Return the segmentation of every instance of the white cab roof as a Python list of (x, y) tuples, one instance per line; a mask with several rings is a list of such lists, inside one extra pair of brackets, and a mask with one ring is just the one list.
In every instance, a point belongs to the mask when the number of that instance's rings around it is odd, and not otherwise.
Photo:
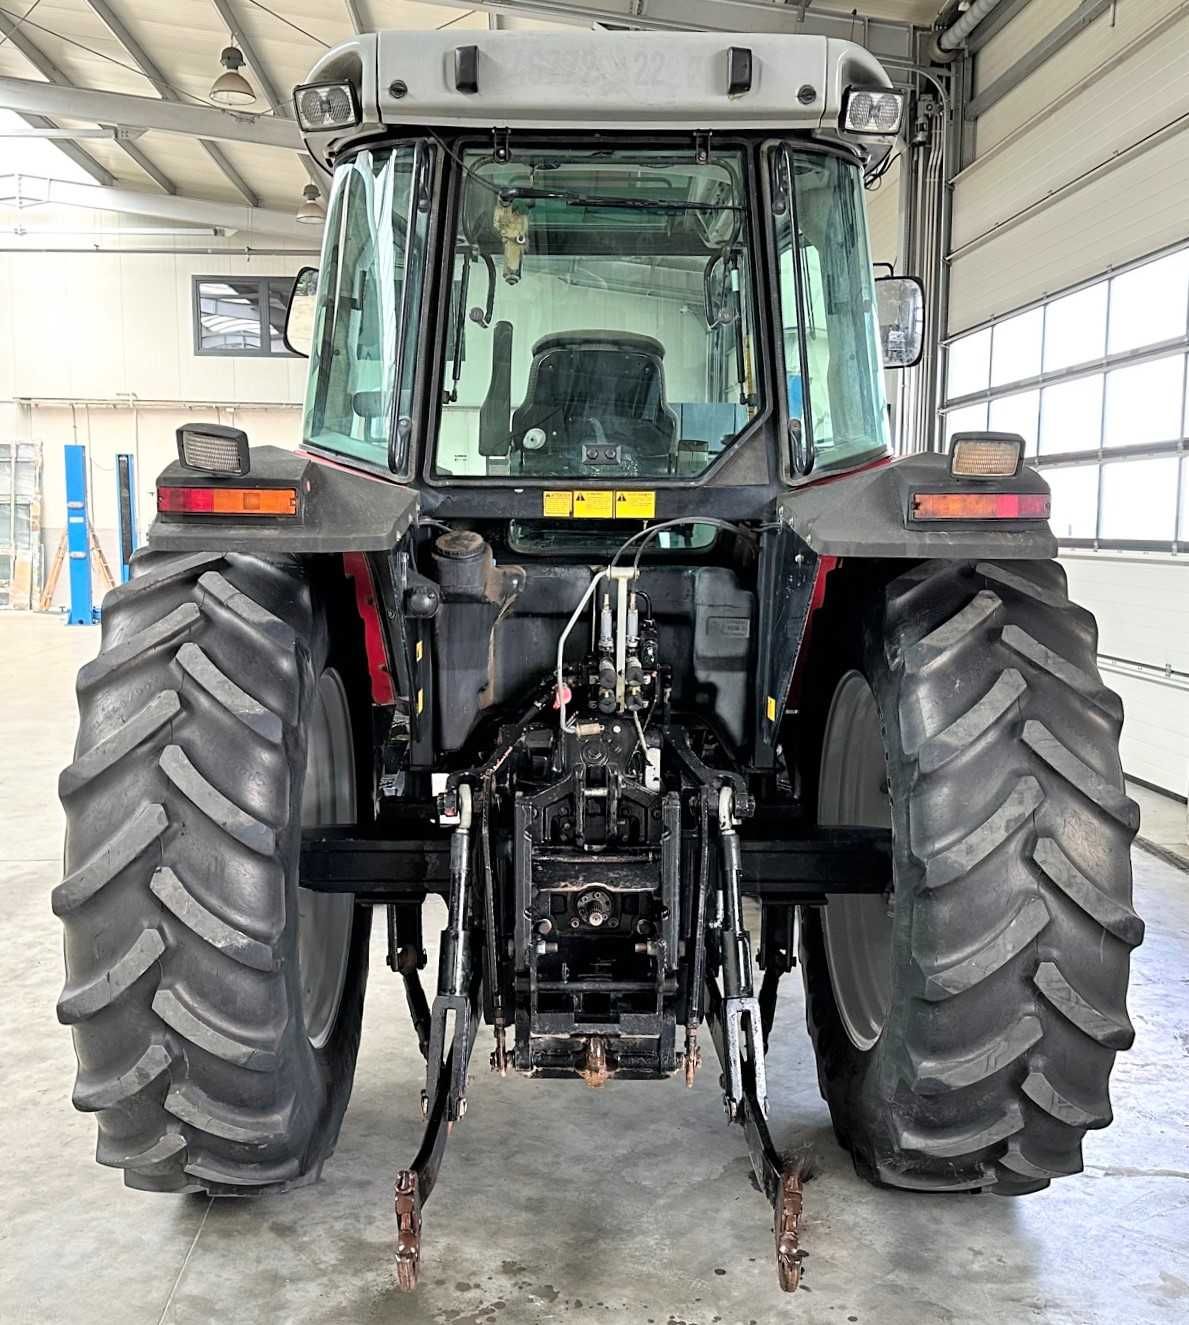
[[(346, 77), (357, 85), (364, 124), (354, 131), (312, 134), (306, 138), (312, 152), (323, 159), (379, 125), (402, 125), (519, 129), (738, 130), (812, 131), (836, 126), (847, 86), (889, 86), (889, 78), (872, 54), (854, 43), (810, 35), (612, 32), (389, 31), (358, 36), (327, 53), (309, 74), (310, 83)], [(750, 88), (728, 95), (732, 46), (750, 51)], [(460, 66), (473, 69), (477, 91), (457, 87)]]

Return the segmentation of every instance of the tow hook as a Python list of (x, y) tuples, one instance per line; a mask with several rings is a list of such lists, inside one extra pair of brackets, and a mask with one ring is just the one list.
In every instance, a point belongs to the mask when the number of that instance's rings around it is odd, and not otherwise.
[(587, 1042), (585, 1062), (580, 1074), (585, 1083), (592, 1088), (600, 1088), (605, 1085), (611, 1074), (607, 1061), (606, 1040), (602, 1035), (591, 1035)]

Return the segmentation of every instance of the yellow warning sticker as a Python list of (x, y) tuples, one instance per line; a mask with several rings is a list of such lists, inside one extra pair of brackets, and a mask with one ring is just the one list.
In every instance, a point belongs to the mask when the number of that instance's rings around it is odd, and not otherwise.
[(655, 517), (655, 492), (642, 490), (620, 490), (615, 493), (615, 518), (637, 518), (646, 519)]
[(416, 662), (421, 662), (423, 655), (423, 642), (419, 639), (416, 644), (415, 655)]
[(606, 519), (614, 518), (614, 493), (609, 490), (578, 490), (573, 493), (573, 518)]
[(424, 689), (419, 689), (417, 693), (416, 706), (416, 710), (419, 715), (422, 712), (424, 707)]
[(655, 517), (656, 493), (650, 490), (579, 490), (575, 491), (545, 490), (542, 495), (542, 516), (548, 518), (605, 519), (649, 519)]
[(768, 721), (773, 722), (776, 720), (776, 715), (777, 707), (775, 698), (768, 696), (766, 710)]

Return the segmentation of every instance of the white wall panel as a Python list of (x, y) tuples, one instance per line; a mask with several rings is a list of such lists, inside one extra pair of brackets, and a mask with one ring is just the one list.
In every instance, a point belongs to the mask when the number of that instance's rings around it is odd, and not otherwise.
[[(1177, 672), (1189, 672), (1189, 558), (1149, 557), (1089, 552), (1068, 554), (1061, 559), (1068, 574), (1070, 597), (1092, 612), (1099, 622), (1099, 653)], [(1182, 796), (1189, 785), (1189, 683), (1175, 677), (1141, 676), (1132, 669), (1103, 660), (1103, 677), (1123, 698), (1125, 713), (1121, 752), (1125, 773)]]
[(137, 384), (136, 394), (145, 399), (174, 400), (182, 393), (182, 353), (192, 353), (188, 325), (179, 321), (176, 301), (170, 297), (176, 282), (176, 258), (171, 255), (131, 255), (118, 258), (124, 294), (122, 305), (122, 333), (124, 344), (132, 347), (137, 359), (129, 371)]
[(296, 256), (254, 258), (186, 253), (155, 255), (120, 253), (79, 254), (31, 253), (5, 254), (0, 269), (0, 304), (7, 305), (11, 340), (1, 381), (8, 398), (117, 400), (131, 394), (142, 399), (229, 404), (241, 402), (290, 404), (302, 400), (305, 362), (289, 358), (199, 356), (194, 353), (192, 278), (201, 275), (292, 275), (310, 259)]
[(1185, 797), (1189, 788), (1189, 686), (1135, 677), (1103, 663), (1102, 672), (1105, 682), (1121, 696), (1124, 708), (1124, 723), (1120, 743), (1121, 760), (1126, 774), (1175, 795)]

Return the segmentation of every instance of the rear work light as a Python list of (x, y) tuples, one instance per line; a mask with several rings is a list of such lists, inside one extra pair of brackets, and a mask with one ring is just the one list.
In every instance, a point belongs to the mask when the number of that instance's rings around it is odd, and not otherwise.
[(1016, 433), (958, 433), (952, 440), (949, 461), (950, 474), (960, 478), (993, 478), (1014, 477), (1019, 471), (1023, 457), (1024, 439)]
[(869, 88), (850, 87), (844, 92), (840, 120), (842, 130), (847, 133), (884, 137), (895, 135), (901, 129), (904, 107), (904, 97), (902, 93), (882, 88)]
[(910, 511), (911, 519), (919, 521), (950, 520), (1044, 520), (1049, 518), (1051, 502), (1048, 493), (958, 492), (917, 492), (912, 494)]
[(244, 488), (205, 486), (160, 486), (157, 490), (157, 507), (160, 514), (295, 517), (298, 510), (298, 491), (296, 487)]
[(298, 121), (302, 131), (313, 132), (353, 126), (359, 123), (361, 118), (359, 105), (354, 86), (348, 82), (331, 83), (298, 86), (294, 92), (294, 102)]
[(182, 425), (176, 433), (179, 460), (185, 467), (204, 472), (229, 476), (244, 476), (250, 470), (250, 456), (247, 435), (241, 429), (201, 422)]

